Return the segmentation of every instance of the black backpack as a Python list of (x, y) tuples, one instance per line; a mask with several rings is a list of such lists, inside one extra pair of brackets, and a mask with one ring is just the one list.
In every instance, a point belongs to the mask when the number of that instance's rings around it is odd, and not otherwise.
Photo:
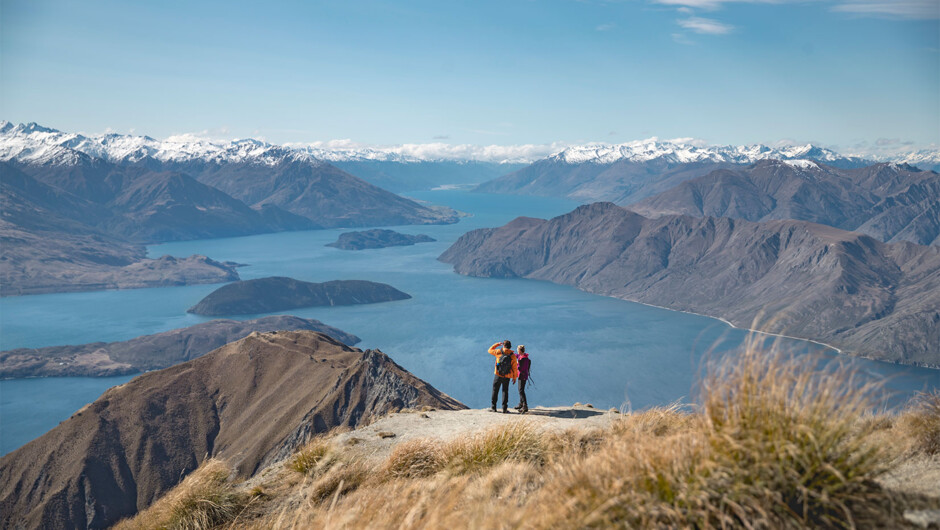
[(502, 354), (498, 357), (496, 368), (498, 375), (505, 377), (509, 377), (512, 372), (512, 354)]

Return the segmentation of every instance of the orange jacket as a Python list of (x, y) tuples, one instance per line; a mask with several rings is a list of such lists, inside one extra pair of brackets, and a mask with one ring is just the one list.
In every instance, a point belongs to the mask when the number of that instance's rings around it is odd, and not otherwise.
[[(494, 366), (494, 374), (501, 377), (506, 377), (512, 379), (514, 382), (518, 377), (519, 373), (518, 368), (518, 360), (513, 350), (508, 349), (509, 354), (511, 354), (511, 372), (509, 376), (501, 376), (498, 372), (498, 368)], [(498, 359), (504, 350), (502, 346), (504, 342), (497, 342), (489, 348), (488, 353), (496, 357), (498, 365)]]

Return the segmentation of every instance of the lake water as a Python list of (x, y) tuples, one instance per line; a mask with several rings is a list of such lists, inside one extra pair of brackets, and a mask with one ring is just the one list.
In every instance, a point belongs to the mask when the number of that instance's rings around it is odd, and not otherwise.
[[(577, 204), (566, 200), (473, 194), (455, 189), (412, 193), (408, 196), (450, 206), (473, 215), (454, 225), (396, 227), (403, 233), (431, 235), (438, 242), (376, 250), (348, 251), (327, 247), (343, 230), (308, 231), (166, 244), (150, 247), (150, 256), (202, 254), (249, 265), (238, 270), (243, 279), (280, 275), (308, 281), (363, 279), (388, 283), (414, 296), (410, 300), (370, 305), (292, 310), (284, 313), (317, 319), (362, 337), (361, 348), (379, 348), (408, 370), (471, 407), (488, 407), (494, 360), (485, 351), (495, 341), (509, 338), (516, 344), (526, 344), (533, 362), (533, 384), (526, 388), (531, 405), (569, 405), (577, 401), (603, 408), (628, 406), (639, 408), (691, 398), (702, 357), (710, 351), (722, 352), (739, 345), (747, 334), (712, 319), (584, 293), (572, 288), (539, 281), (471, 278), (454, 274), (451, 267), (435, 259), (461, 235), (474, 228), (499, 226), (520, 215), (545, 218), (571, 211)], [(185, 311), (219, 285), (201, 285), (183, 287), (43, 295), (0, 299), (0, 349), (123, 340), (210, 320)], [(29, 379), (0, 382), (0, 453), (5, 453), (44, 433), (109, 387), (127, 381), (129, 377)], [(940, 387), (940, 372), (867, 361), (853, 361), (862, 371), (887, 380), (897, 402), (917, 390)], [(795, 348), (817, 350), (821, 348), (801, 341), (786, 341)], [(261, 315), (237, 316), (244, 320)]]

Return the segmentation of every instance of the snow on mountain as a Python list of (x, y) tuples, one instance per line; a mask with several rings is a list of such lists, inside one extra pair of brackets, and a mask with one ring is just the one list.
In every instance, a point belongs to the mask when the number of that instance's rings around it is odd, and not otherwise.
[(570, 146), (560, 144), (489, 146), (436, 143), (375, 147), (356, 144), (347, 140), (298, 144), (277, 145), (254, 139), (215, 141), (192, 135), (178, 135), (159, 140), (146, 136), (107, 134), (91, 136), (63, 132), (33, 123), (15, 125), (0, 120), (0, 159), (42, 164), (73, 164), (83, 155), (115, 162), (136, 162), (148, 157), (164, 162), (183, 162), (198, 160), (212, 163), (241, 162), (273, 165), (285, 160), (316, 162), (372, 161), (402, 163), (418, 163), (430, 161), (512, 163), (530, 163), (542, 159), (569, 164), (609, 164), (623, 160), (638, 162), (660, 161), (670, 164), (701, 162), (724, 162), (747, 164), (766, 159), (793, 160), (812, 160), (832, 165), (859, 167), (874, 161), (893, 161), (929, 168), (940, 167), (940, 150), (923, 150), (891, 157), (870, 157), (844, 156), (829, 149), (810, 144), (776, 147), (759, 144), (740, 146), (716, 146), (692, 139), (663, 140), (652, 138), (619, 144), (600, 143)]
[(660, 140), (655, 138), (619, 144), (592, 144), (580, 146), (572, 146), (550, 156), (549, 160), (571, 164), (593, 163), (600, 164), (609, 164), (623, 160), (634, 162), (646, 162), (657, 160), (673, 164), (700, 162), (724, 162), (744, 164), (766, 159), (793, 160), (811, 159), (827, 163), (864, 164), (864, 160), (856, 157), (845, 157), (831, 150), (810, 144), (775, 148), (760, 144), (741, 146), (712, 146), (702, 145), (698, 142), (682, 140)]
[(65, 165), (74, 163), (83, 155), (115, 162), (137, 162), (148, 157), (164, 162), (185, 162), (196, 160), (212, 163), (246, 162), (274, 165), (283, 161), (302, 161), (319, 163), (317, 158), (306, 152), (250, 139), (221, 142), (212, 141), (190, 135), (173, 136), (163, 140), (158, 140), (145, 136), (138, 136), (111, 134), (88, 136), (46, 128), (34, 123), (13, 126), (5, 121), (0, 123), (0, 160), (14, 160), (28, 163)]

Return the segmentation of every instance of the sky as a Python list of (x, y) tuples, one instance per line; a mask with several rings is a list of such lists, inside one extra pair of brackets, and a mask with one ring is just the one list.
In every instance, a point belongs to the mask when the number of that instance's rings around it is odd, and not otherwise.
[(243, 2), (0, 0), (0, 119), (38, 123), (70, 132), (144, 134), (157, 138), (186, 133), (225, 139), (253, 137), (276, 143), (343, 142), (367, 145), (418, 143), (501, 145), (623, 142), (644, 138), (696, 138), (712, 144), (811, 142), (853, 153), (940, 147), (940, 0), (489, 0)]

